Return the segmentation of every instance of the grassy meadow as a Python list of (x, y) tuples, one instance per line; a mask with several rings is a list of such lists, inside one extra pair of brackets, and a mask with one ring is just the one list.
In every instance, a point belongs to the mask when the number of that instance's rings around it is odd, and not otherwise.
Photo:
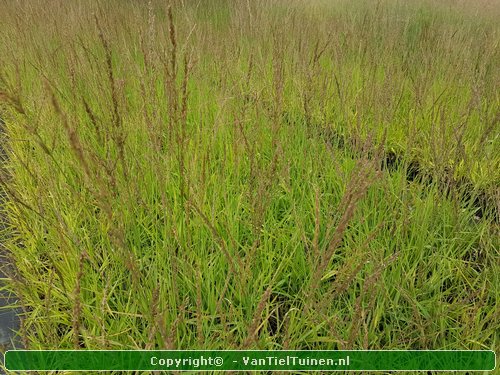
[(25, 349), (488, 349), (500, 350), (500, 1), (233, 0), (111, 1), (79, 0), (0, 0), (0, 117), (2, 126), (1, 215), (4, 225), (0, 242), (13, 267), (2, 287), (16, 295), (22, 311), (20, 337)]

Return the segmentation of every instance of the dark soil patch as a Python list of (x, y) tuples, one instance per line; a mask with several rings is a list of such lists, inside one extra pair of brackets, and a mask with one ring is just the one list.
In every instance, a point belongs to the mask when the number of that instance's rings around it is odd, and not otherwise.
[[(471, 180), (467, 177), (463, 177), (457, 180), (452, 177), (452, 173), (448, 171), (438, 178), (421, 166), (420, 160), (414, 159), (410, 159), (401, 152), (391, 151), (386, 151), (382, 157), (380, 169), (389, 173), (394, 173), (398, 171), (404, 171), (407, 183), (416, 182), (428, 186), (436, 183), (444, 196), (458, 201), (461, 207), (465, 208), (474, 212), (474, 215), (477, 220), (491, 220), (496, 223), (500, 223), (500, 208), (498, 202), (498, 198), (494, 193), (481, 188), (476, 188)], [(316, 131), (317, 136), (330, 147), (350, 153), (355, 157), (361, 157), (363, 152), (359, 147), (357, 142), (331, 128), (318, 125), (313, 126)], [(373, 156), (367, 153), (368, 158)]]

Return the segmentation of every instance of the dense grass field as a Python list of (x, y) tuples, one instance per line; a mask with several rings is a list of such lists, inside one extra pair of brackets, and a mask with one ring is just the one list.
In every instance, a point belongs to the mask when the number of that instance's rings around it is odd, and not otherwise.
[(3, 232), (0, 241), (14, 268), (2, 287), (18, 296), (22, 322), (19, 334), (26, 349), (489, 349), (500, 350), (500, 5), (499, 1), (223, 0), (184, 1), (0, 0), (0, 94), (1, 144), (6, 151), (1, 170)]

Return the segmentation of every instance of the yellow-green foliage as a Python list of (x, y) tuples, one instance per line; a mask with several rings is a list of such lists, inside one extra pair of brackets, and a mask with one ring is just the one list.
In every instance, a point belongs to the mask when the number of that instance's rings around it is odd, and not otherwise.
[[(30, 349), (99, 348), (406, 349), (498, 349), (499, 254), (498, 223), (500, 171), (499, 91), (500, 83), (500, 11), (490, 3), (425, 1), (223, 1), (5, 1), (0, 1), (0, 117), (4, 120), (6, 160), (1, 181), (7, 198), (2, 204), (7, 226), (1, 240), (18, 272), (5, 286), (16, 293), (24, 310), (21, 337)], [(418, 165), (419, 178), (408, 178), (410, 165)], [(389, 154), (400, 162), (388, 168)]]

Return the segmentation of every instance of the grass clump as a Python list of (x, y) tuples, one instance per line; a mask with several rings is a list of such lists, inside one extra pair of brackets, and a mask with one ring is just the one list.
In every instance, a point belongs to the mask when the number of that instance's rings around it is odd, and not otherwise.
[(6, 226), (1, 242), (16, 269), (4, 287), (16, 293), (23, 311), (20, 336), (28, 349), (498, 349), (499, 245), (498, 226), (500, 169), (498, 13), (431, 1), (419, 4), (388, 0), (377, 2), (285, 2), (237, 1), (181, 2), (6, 2), (0, 7), (1, 31), (0, 110), (8, 159), (4, 161), (1, 182), (6, 198), (2, 203)]

